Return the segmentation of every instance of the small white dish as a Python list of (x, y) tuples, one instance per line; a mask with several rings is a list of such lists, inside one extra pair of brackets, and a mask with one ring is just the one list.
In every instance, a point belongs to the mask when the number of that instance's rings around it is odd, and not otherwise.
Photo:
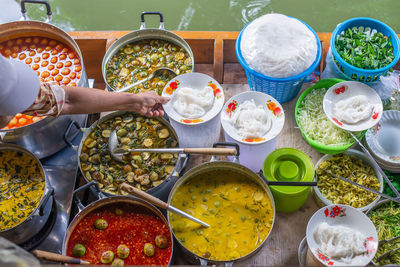
[[(224, 131), (232, 138), (236, 141), (242, 143), (255, 145), (267, 142), (277, 136), (281, 131), (284, 125), (285, 118), (283, 109), (279, 102), (269, 95), (259, 92), (252, 91), (248, 91), (236, 95), (231, 98), (225, 103), (221, 116), (221, 121)], [(239, 135), (236, 129), (229, 121), (232, 115), (240, 105), (246, 101), (253, 99), (256, 105), (264, 108), (266, 113), (269, 113), (271, 121), (271, 125), (269, 130), (262, 136), (258, 138), (245, 138)]]
[[(161, 96), (169, 97), (172, 99), (169, 102), (163, 105), (163, 107), (168, 117), (181, 124), (186, 125), (201, 124), (206, 122), (212, 119), (219, 114), (224, 104), (224, 94), (221, 86), (216, 80), (209, 76), (201, 73), (187, 73), (174, 77), (164, 88)], [(189, 87), (194, 89), (201, 90), (206, 86), (210, 86), (213, 90), (214, 94), (214, 102), (210, 110), (209, 110), (201, 117), (193, 119), (184, 117), (175, 110), (172, 102), (174, 95), (180, 88)]]
[[(306, 238), (308, 246), (316, 259), (326, 266), (365, 266), (371, 262), (375, 255), (377, 250), (379, 241), (376, 229), (371, 220), (362, 212), (350, 206), (337, 204), (324, 207), (318, 210), (309, 220), (306, 230)], [(346, 263), (329, 258), (323, 253), (314, 237), (314, 233), (318, 225), (324, 222), (328, 223), (331, 226), (336, 226), (340, 225), (358, 231), (366, 237), (365, 246), (367, 251), (363, 256), (354, 258), (350, 263)]]
[(379, 161), (394, 168), (400, 168), (400, 111), (394, 110), (387, 110), (389, 111), (384, 111), (381, 119), (378, 124), (377, 124), (366, 132), (365, 139), (368, 146), (373, 153), (375, 157), (379, 158)]
[[(355, 131), (362, 131), (370, 128), (376, 124), (380, 119), (382, 115), (383, 111), (383, 105), (381, 100), (378, 94), (372, 88), (365, 84), (360, 82), (350, 81), (338, 83), (328, 89), (324, 97), (323, 104), (323, 108), (325, 113), (330, 120), (337, 126), (343, 129), (354, 132)], [(341, 120), (335, 116), (334, 111), (335, 104), (342, 100), (344, 100), (357, 95), (362, 95), (367, 97), (368, 101), (372, 106), (372, 111), (369, 117), (356, 123), (352, 124), (347, 123)]]
[(299, 245), (298, 252), (298, 256), (299, 266), (302, 267), (306, 267), (307, 265), (307, 256), (308, 246), (307, 241), (305, 236), (301, 241)]

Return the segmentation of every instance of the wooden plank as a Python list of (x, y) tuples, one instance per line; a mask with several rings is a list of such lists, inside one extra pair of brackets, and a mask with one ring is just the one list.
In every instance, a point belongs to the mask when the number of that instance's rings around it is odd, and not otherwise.
[(86, 70), (86, 72), (89, 78), (93, 78), (97, 81), (103, 81), (103, 78), (101, 70), (102, 61), (106, 50), (106, 46), (107, 40), (105, 39), (75, 39), (80, 48), (83, 56), (84, 65)]
[(214, 48), (213, 67), (213, 77), (220, 83), (222, 83), (223, 79), (224, 71), (223, 50), (223, 40), (218, 38), (216, 38), (214, 44)]

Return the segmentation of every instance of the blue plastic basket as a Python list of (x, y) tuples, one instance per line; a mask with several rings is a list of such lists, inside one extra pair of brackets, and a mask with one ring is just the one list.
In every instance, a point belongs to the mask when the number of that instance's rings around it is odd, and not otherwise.
[(264, 75), (250, 68), (243, 58), (240, 47), (242, 34), (249, 24), (244, 27), (240, 33), (236, 41), (235, 48), (236, 55), (239, 62), (245, 70), (250, 89), (253, 91), (257, 91), (265, 93), (270, 95), (275, 98), (278, 102), (282, 103), (287, 102), (294, 98), (300, 90), (306, 77), (314, 71), (317, 67), (321, 59), (322, 53), (322, 47), (319, 39), (316, 33), (310, 26), (303, 22), (304, 21), (298, 20), (305, 25), (311, 30), (314, 35), (316, 39), (317, 45), (317, 54), (315, 60), (310, 67), (303, 72), (295, 76), (286, 78), (275, 78)]
[[(387, 25), (377, 20), (363, 17), (353, 18), (343, 22), (337, 26), (332, 34), (331, 39), (331, 48), (334, 61), (339, 71), (348, 79), (359, 81), (365, 83), (369, 83), (374, 82), (378, 80), (380, 76), (384, 75), (392, 68), (393, 68), (400, 58), (399, 41), (397, 34)], [(388, 37), (390, 36), (393, 48), (393, 53), (395, 57), (393, 61), (388, 65), (382, 68), (374, 70), (370, 70), (358, 68), (351, 65), (343, 60), (338, 53), (335, 47), (335, 41), (338, 35), (342, 33), (349, 28), (355, 28), (363, 27), (364, 29), (369, 28), (377, 31)]]

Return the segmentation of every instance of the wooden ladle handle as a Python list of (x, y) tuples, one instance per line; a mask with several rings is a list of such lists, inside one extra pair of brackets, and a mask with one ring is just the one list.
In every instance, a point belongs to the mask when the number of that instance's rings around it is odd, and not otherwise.
[(38, 250), (34, 250), (33, 252), (32, 250), (32, 254), (36, 256), (37, 258), (51, 261), (58, 262), (74, 264), (90, 265), (91, 264), (87, 261), (86, 261), (72, 257), (50, 252)]
[(130, 185), (126, 183), (123, 183), (120, 185), (120, 189), (128, 193), (147, 201), (156, 206), (167, 210), (169, 206), (168, 204), (153, 196), (145, 192)]
[(233, 156), (237, 154), (237, 153), (236, 149), (232, 148), (185, 148), (184, 151), (184, 153), (189, 154), (194, 154), (213, 155), (231, 155)]

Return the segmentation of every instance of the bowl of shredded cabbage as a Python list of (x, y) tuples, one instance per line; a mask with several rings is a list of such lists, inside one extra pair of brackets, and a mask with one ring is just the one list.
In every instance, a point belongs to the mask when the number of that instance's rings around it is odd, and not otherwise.
[[(335, 154), (342, 153), (353, 145), (355, 141), (347, 131), (335, 126), (325, 114), (323, 108), (323, 102), (324, 96), (330, 87), (345, 80), (337, 79), (322, 79), (313, 86), (305, 90), (300, 96), (295, 107), (295, 119), (303, 137), (311, 147), (320, 152), (326, 154)], [(366, 131), (361, 132), (353, 132), (358, 138), (362, 138)]]
[(365, 266), (371, 262), (377, 251), (379, 241), (377, 231), (371, 220), (362, 212), (350, 206), (338, 204), (334, 204), (319, 209), (309, 220), (306, 230), (306, 237), (309, 248), (315, 258), (320, 262), (326, 266)]

